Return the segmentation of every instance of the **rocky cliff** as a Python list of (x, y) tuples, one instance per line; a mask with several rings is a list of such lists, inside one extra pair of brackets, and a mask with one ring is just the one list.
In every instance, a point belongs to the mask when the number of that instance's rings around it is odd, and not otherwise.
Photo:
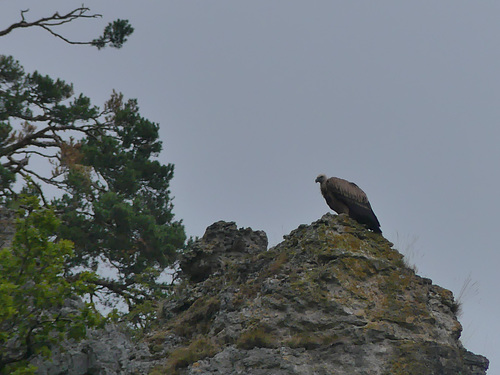
[(170, 299), (162, 301), (156, 328), (140, 343), (134, 343), (115, 327), (93, 332), (88, 340), (66, 345), (65, 351), (54, 356), (53, 362), (37, 363), (40, 374), (68, 374), (73, 375), (96, 374), (242, 374), (249, 375), (272, 374), (338, 374), (473, 375), (486, 374), (488, 359), (465, 350), (460, 342), (461, 326), (456, 317), (457, 305), (451, 292), (433, 284), (431, 280), (419, 277), (405, 262), (403, 256), (382, 236), (369, 231), (344, 215), (327, 214), (310, 225), (303, 225), (288, 235), (282, 243), (268, 250), (265, 232), (237, 228), (236, 223), (218, 222), (208, 227), (204, 236), (193, 244), (180, 261), (180, 278)]
[(465, 350), (459, 340), (462, 328), (456, 317), (457, 305), (451, 292), (433, 284), (431, 280), (419, 277), (405, 263), (402, 255), (382, 236), (369, 231), (346, 216), (327, 214), (315, 223), (301, 226), (286, 237), (284, 242), (267, 251), (266, 233), (249, 229), (238, 229), (234, 223), (218, 222), (210, 226), (203, 237), (186, 253), (180, 262), (182, 280), (171, 299), (163, 305), (160, 328), (147, 338), (151, 353), (159, 360), (151, 372), (156, 374), (392, 374), (432, 375), (485, 374), (488, 367), (488, 359)]

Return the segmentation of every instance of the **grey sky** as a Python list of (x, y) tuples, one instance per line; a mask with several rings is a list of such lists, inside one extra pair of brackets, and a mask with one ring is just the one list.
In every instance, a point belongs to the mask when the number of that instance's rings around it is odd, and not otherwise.
[[(464, 298), (462, 340), (467, 348), (492, 360), (489, 375), (500, 375), (500, 353), (498, 224), (500, 177), (499, 119), (500, 3), (460, 1), (379, 1), (375, 2), (267, 0), (237, 1), (93, 1), (84, 4), (104, 15), (103, 20), (81, 21), (66, 28), (72, 39), (90, 39), (97, 36), (108, 21), (118, 18), (129, 19), (137, 30), (121, 50), (107, 49), (99, 52), (91, 48), (69, 46), (38, 30), (22, 30), (0, 39), (1, 53), (14, 55), (28, 71), (36, 70), (74, 83), (76, 91), (88, 96), (100, 106), (114, 89), (139, 100), (142, 115), (160, 124), (165, 149), (160, 159), (177, 166), (172, 188), (176, 217), (183, 220), (189, 235), (201, 236), (208, 225), (217, 220), (236, 221), (237, 225), (265, 230), (272, 246), (298, 225), (315, 221), (329, 210), (313, 180), (320, 172), (354, 181), (367, 193), (386, 237), (402, 247), (416, 237), (413, 259), (421, 274), (457, 294), (468, 277), (474, 283)], [(0, 5), (0, 29), (18, 20), (20, 9), (30, 8), (29, 18), (81, 6), (81, 1), (1, 0)]]

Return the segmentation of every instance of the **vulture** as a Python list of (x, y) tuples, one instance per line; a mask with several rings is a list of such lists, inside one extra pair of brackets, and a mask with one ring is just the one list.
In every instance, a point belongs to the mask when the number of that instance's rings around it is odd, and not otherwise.
[(346, 214), (360, 223), (365, 225), (370, 229), (377, 233), (382, 233), (380, 229), (380, 224), (372, 209), (367, 197), (363, 190), (353, 183), (343, 179), (335, 177), (327, 178), (325, 174), (320, 174), (315, 181), (320, 183), (321, 192), (327, 203), (330, 208), (339, 214)]

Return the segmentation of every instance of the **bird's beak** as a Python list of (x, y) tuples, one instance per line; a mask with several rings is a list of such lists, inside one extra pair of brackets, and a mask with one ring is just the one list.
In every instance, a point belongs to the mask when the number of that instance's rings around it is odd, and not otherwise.
[(317, 177), (315, 180), (316, 183), (320, 181), (319, 180)]

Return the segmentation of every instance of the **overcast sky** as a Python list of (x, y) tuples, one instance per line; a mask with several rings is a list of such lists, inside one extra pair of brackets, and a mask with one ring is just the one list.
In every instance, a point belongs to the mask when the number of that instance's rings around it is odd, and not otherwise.
[[(458, 295), (463, 285), (470, 280), (463, 302), (463, 341), (466, 348), (491, 359), (489, 375), (500, 375), (499, 264), (500, 116), (500, 3), (495, 1), (296, 1), (292, 0), (212, 1), (168, 1), (94, 0), (85, 2), (93, 11), (103, 14), (103, 19), (78, 21), (66, 28), (64, 34), (78, 41), (97, 37), (108, 22), (116, 18), (129, 19), (136, 31), (121, 50), (70, 46), (39, 30), (20, 30), (0, 39), (0, 53), (14, 55), (29, 73), (34, 70), (75, 83), (75, 91), (84, 93), (101, 106), (114, 89), (139, 100), (142, 115), (160, 124), (164, 150), (160, 160), (176, 164), (172, 187), (175, 216), (184, 222), (188, 235), (201, 236), (207, 226), (218, 220), (235, 221), (239, 226), (265, 230), (273, 246), (298, 225), (312, 223), (329, 210), (313, 180), (320, 173), (344, 178), (357, 183), (367, 194), (387, 238), (403, 249), (411, 245), (411, 259), (421, 274)], [(28, 20), (80, 6), (82, 1), (0, 0), (0, 30), (20, 19), (19, 10), (29, 8)]]

